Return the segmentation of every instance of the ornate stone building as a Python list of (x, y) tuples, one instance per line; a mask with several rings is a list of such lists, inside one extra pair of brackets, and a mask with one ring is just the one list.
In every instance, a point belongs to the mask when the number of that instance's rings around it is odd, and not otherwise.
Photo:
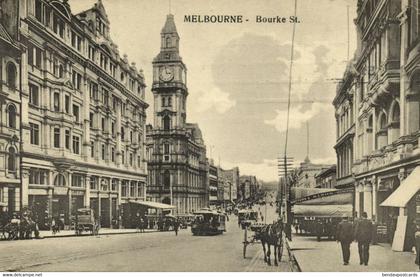
[[(398, 251), (410, 250), (413, 244), (411, 231), (413, 227), (416, 211), (415, 197), (418, 193), (420, 174), (420, 150), (419, 146), (420, 130), (420, 69), (420, 55), (418, 49), (420, 48), (419, 1), (397, 0), (367, 1), (358, 0), (356, 24), (358, 36), (358, 45), (351, 77), (345, 77), (344, 82), (348, 82), (348, 86), (339, 93), (348, 94), (348, 99), (352, 99), (354, 123), (347, 132), (354, 132), (352, 161), (348, 161), (351, 165), (355, 191), (355, 210), (359, 216), (362, 212), (366, 212), (369, 218), (374, 218), (386, 232), (393, 249)], [(337, 105), (337, 115), (341, 115), (339, 105)], [(349, 133), (341, 136), (353, 137)], [(340, 135), (336, 146), (340, 146)], [(342, 157), (337, 150), (339, 161)], [(342, 128), (338, 120), (338, 129)], [(342, 96), (338, 95), (336, 100)], [(340, 173), (340, 162), (338, 168)]]
[(21, 39), (27, 47), (27, 51), (22, 56), (22, 122), (23, 142), (21, 150), (22, 164), (22, 204), (36, 212), (41, 220), (56, 216), (64, 218), (66, 224), (70, 224), (72, 216), (79, 207), (92, 207), (101, 220), (102, 226), (108, 226), (122, 214), (123, 222), (130, 211), (120, 212), (130, 200), (146, 200), (146, 178), (147, 172), (144, 147), (145, 137), (145, 110), (148, 106), (145, 102), (145, 82), (142, 72), (137, 69), (134, 63), (129, 63), (126, 56), (121, 57), (117, 46), (112, 40), (109, 33), (110, 23), (103, 5), (100, 0), (90, 9), (74, 15), (67, 1), (29, 0), (20, 0), (20, 26)]
[(175, 205), (177, 214), (188, 213), (208, 206), (208, 162), (206, 156), (206, 148), (198, 125), (186, 122), (187, 107), (186, 102), (188, 94), (187, 83), (187, 69), (179, 54), (179, 36), (176, 29), (173, 15), (168, 15), (164, 26), (161, 32), (161, 51), (153, 61), (153, 83), (152, 90), (154, 97), (154, 114), (153, 127), (149, 126), (147, 134), (149, 179), (148, 184), (148, 196), (154, 201)]
[(1, 123), (0, 132), (0, 208), (4, 206), (4, 211), (13, 212), (20, 210), (21, 187), (20, 182), (21, 172), (20, 167), (21, 129), (20, 118), (22, 109), (20, 100), (21, 90), (21, 82), (20, 65), (23, 46), (18, 41), (18, 34), (17, 19), (18, 7), (17, 2), (10, 0), (2, 0), (0, 3), (0, 102), (0, 119)]

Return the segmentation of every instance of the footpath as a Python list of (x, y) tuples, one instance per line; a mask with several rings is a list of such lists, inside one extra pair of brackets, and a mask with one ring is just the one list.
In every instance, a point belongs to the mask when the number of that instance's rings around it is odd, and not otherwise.
[(414, 262), (415, 258), (415, 254), (410, 252), (398, 252), (392, 251), (391, 246), (386, 244), (371, 245), (369, 262), (368, 266), (359, 264), (359, 257), (357, 243), (353, 242), (351, 245), (351, 253), (349, 265), (343, 265), (341, 245), (335, 241), (322, 240), (318, 242), (315, 237), (293, 235), (293, 240), (288, 242), (291, 252), (295, 259), (299, 267), (302, 272), (415, 272), (419, 271), (419, 267)]
[[(40, 231), (40, 237), (43, 238), (50, 238), (69, 237), (76, 236), (76, 235), (74, 230), (62, 230), (59, 232), (55, 234), (51, 233), (53, 232), (48, 230), (46, 231)], [(124, 234), (139, 233), (139, 230), (135, 229), (117, 229), (105, 228), (101, 228), (99, 231), (99, 235), (107, 235)], [(153, 229), (147, 229), (143, 231), (146, 233), (158, 232), (157, 230)], [(80, 236), (91, 235), (91, 233), (89, 232), (83, 232)]]

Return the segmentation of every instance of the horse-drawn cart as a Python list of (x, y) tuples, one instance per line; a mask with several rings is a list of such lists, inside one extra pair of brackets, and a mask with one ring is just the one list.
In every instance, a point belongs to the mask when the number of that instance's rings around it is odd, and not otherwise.
[(75, 225), (75, 229), (76, 235), (80, 235), (84, 232), (91, 232), (92, 235), (98, 235), (100, 226), (99, 225), (99, 220), (97, 220), (94, 216), (94, 212), (92, 209), (86, 208), (81, 208), (77, 210), (77, 212)]
[(280, 220), (272, 224), (254, 223), (244, 228), (243, 254), (243, 258), (246, 258), (246, 251), (248, 246), (256, 243), (261, 242), (263, 248), (264, 254), (264, 261), (271, 265), (270, 254), (271, 256), (271, 246), (275, 247), (274, 248), (274, 257), (276, 267), (281, 260), (283, 252), (283, 228), (282, 223)]

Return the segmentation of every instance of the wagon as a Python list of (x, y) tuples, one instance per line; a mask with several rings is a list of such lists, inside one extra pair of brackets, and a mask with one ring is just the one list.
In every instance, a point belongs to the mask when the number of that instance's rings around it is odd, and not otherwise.
[(93, 209), (87, 208), (82, 208), (77, 210), (75, 226), (75, 229), (76, 235), (80, 235), (84, 232), (89, 232), (93, 235), (98, 235), (100, 227), (99, 225), (99, 221), (95, 218)]

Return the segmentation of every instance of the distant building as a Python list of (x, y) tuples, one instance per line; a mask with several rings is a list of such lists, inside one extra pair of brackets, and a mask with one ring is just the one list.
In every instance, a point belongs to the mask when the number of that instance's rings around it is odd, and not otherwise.
[(315, 175), (316, 183), (316, 188), (335, 188), (336, 186), (336, 165), (332, 165), (332, 166), (328, 168), (323, 170), (317, 174)]
[(332, 165), (317, 164), (311, 163), (308, 157), (300, 164), (300, 165), (297, 169), (296, 174), (297, 172), (297, 181), (294, 185), (294, 186), (299, 187), (310, 188), (314, 188), (316, 187), (316, 183), (315, 176), (323, 170), (328, 168)]
[(212, 208), (216, 207), (219, 203), (218, 198), (218, 168), (214, 165), (212, 161), (210, 161), (209, 168), (209, 193), (208, 191), (209, 199), (209, 206)]
[(238, 191), (238, 200), (242, 201), (251, 199), (255, 196), (258, 191), (259, 187), (259, 183), (256, 178), (256, 176), (244, 175), (240, 177), (240, 187)]

